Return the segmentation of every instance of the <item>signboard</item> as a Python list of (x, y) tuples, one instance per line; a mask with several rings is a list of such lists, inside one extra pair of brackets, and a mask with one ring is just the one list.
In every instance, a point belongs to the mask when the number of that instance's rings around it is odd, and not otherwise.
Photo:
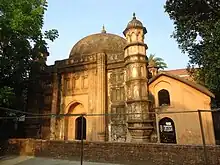
[(173, 131), (172, 125), (167, 125), (169, 126), (165, 125), (164, 124), (163, 129), (165, 132), (169, 132)]
[(23, 122), (25, 121), (25, 115), (18, 117), (18, 121)]
[(160, 128), (161, 132), (169, 132), (173, 131), (173, 128), (171, 122), (166, 122), (165, 125), (160, 125)]

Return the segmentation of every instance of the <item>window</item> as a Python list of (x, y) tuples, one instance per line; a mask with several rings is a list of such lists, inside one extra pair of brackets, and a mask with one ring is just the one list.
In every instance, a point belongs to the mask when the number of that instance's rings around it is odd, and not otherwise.
[(159, 91), (158, 94), (159, 106), (168, 105), (170, 105), (170, 96), (168, 91), (164, 89), (163, 89)]

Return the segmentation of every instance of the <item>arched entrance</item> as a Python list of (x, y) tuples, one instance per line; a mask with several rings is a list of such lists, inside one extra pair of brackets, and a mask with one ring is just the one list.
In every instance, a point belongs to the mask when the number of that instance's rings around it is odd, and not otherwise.
[(86, 118), (84, 117), (78, 117), (75, 121), (75, 139), (77, 140), (81, 140), (82, 138), (82, 134), (83, 136), (84, 141), (86, 138)]
[(175, 126), (173, 120), (167, 117), (164, 117), (166, 118), (162, 118), (159, 122), (160, 136), (160, 142), (163, 143), (176, 143), (176, 137)]
[[(84, 125), (83, 128), (84, 128), (83, 132), (85, 132), (84, 135), (86, 132), (86, 120), (85, 118), (81, 120), (81, 116), (66, 116), (65, 118), (64, 135), (64, 139), (67, 140), (76, 140), (81, 139), (81, 134), (79, 134), (82, 123), (82, 121)], [(67, 114), (80, 114), (85, 113), (85, 111), (84, 107), (81, 103), (77, 102), (76, 102), (70, 106), (68, 110)], [(86, 137), (85, 135), (84, 137)]]

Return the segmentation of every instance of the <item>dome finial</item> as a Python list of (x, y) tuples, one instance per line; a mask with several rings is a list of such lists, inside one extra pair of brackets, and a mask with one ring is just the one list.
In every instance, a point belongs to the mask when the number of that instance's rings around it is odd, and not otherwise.
[(136, 15), (134, 11), (133, 14), (133, 19), (136, 19)]
[(103, 24), (102, 29), (101, 33), (102, 31), (102, 33), (106, 33), (105, 26)]

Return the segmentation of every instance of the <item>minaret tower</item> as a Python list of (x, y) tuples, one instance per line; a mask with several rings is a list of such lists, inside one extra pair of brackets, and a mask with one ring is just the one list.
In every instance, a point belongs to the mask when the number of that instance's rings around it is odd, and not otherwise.
[(140, 21), (136, 19), (135, 12), (133, 18), (128, 24), (126, 28), (123, 32), (127, 40), (127, 44), (125, 48), (125, 57), (124, 55), (125, 60), (126, 78), (126, 100), (127, 112), (131, 114), (128, 117), (128, 129), (134, 142), (147, 142), (150, 140), (150, 136), (153, 130), (153, 125), (152, 127), (153, 122), (150, 118), (148, 113), (149, 111), (148, 88), (148, 76), (146, 56), (146, 52), (147, 46), (144, 42), (144, 36), (147, 32), (146, 28), (143, 25)]

